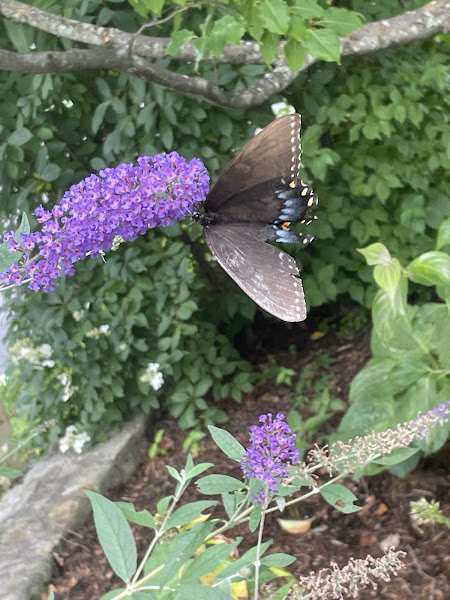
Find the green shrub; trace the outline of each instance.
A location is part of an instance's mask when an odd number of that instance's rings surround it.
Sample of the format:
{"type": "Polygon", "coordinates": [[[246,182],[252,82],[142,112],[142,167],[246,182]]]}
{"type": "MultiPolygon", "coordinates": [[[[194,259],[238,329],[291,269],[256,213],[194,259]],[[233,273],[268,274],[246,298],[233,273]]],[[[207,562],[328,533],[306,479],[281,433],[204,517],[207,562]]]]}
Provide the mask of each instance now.
{"type": "MultiPolygon", "coordinates": [[[[392,257],[384,244],[376,243],[360,250],[369,265],[374,267],[374,278],[380,288],[374,299],[372,310],[373,325],[372,342],[373,357],[353,379],[350,390],[350,407],[342,420],[336,438],[347,439],[372,431],[381,431],[392,427],[396,424],[413,419],[419,412],[423,413],[450,399],[450,255],[442,249],[450,247],[450,219],[446,219],[440,226],[435,250],[420,255],[404,268],[398,259],[392,257]],[[408,301],[408,283],[434,288],[436,301],[413,304],[408,301]]],[[[427,454],[437,451],[446,441],[450,431],[450,422],[442,428],[432,431],[427,439],[414,444],[427,454]]],[[[395,467],[395,472],[402,474],[412,469],[420,458],[418,454],[410,460],[395,467]]]]}

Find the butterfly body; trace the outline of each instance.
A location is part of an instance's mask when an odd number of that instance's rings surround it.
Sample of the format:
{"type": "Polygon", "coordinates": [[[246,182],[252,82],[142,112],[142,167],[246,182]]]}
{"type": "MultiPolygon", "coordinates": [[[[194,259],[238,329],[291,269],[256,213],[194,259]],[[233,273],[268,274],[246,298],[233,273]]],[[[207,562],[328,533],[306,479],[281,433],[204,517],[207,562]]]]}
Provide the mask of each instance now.
{"type": "Polygon", "coordinates": [[[294,114],[276,119],[249,142],[224,170],[211,190],[204,204],[204,213],[195,217],[203,225],[205,239],[213,255],[222,267],[253,300],[268,312],[285,321],[303,321],[306,317],[306,305],[298,269],[293,258],[279,249],[264,242],[269,241],[293,243],[300,242],[305,244],[313,240],[312,236],[293,232],[289,228],[290,222],[298,222],[306,225],[312,220],[307,217],[308,210],[318,203],[317,197],[309,186],[297,177],[300,161],[300,115],[294,114]]]}

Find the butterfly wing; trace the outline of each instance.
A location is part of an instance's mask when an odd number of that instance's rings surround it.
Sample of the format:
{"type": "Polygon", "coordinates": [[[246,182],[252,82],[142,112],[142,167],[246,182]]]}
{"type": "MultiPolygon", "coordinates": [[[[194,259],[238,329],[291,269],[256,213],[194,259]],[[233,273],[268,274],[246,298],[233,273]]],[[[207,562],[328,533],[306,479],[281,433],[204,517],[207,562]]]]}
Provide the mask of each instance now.
{"type": "Polygon", "coordinates": [[[301,153],[300,134],[301,118],[299,114],[289,114],[276,119],[247,143],[241,151],[229,164],[220,175],[205,201],[205,211],[225,214],[227,204],[233,205],[233,213],[236,219],[247,220],[249,214],[253,215],[252,220],[271,222],[277,218],[280,208],[274,201],[276,197],[276,191],[282,187],[282,180],[286,180],[286,186],[297,178],[300,164],[301,153]],[[238,214],[242,202],[247,208],[245,216],[238,214]]]}
{"type": "Polygon", "coordinates": [[[306,306],[301,279],[295,262],[289,255],[274,247],[264,243],[266,233],[261,226],[254,224],[248,224],[233,223],[204,228],[205,239],[212,253],[222,267],[251,299],[269,313],[284,321],[294,322],[303,321],[306,317],[306,306]]]}

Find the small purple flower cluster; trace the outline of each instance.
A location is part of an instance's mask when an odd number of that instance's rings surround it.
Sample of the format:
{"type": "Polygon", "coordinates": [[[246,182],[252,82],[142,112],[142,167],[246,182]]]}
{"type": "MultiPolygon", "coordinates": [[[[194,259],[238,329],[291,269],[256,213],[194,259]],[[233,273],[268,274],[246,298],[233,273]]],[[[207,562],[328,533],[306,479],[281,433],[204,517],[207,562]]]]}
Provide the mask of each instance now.
{"type": "Polygon", "coordinates": [[[57,276],[74,274],[73,264],[87,256],[96,257],[112,248],[114,241],[119,237],[120,241],[132,241],[150,228],[169,225],[193,212],[205,198],[209,188],[209,176],[205,167],[198,158],[188,162],[176,152],[151,157],[146,156],[138,158],[138,166],[126,164],[100,171],[100,176],[92,175],[70,188],[63,197],[61,203],[49,211],[40,206],[34,213],[42,226],[42,231],[22,235],[22,242],[15,241],[15,232],[10,232],[4,235],[3,241],[9,243],[11,252],[20,251],[24,253],[21,263],[14,262],[6,273],[0,274],[0,280],[6,285],[19,285],[25,280],[30,280],[29,287],[34,290],[42,289],[46,292],[54,290],[57,276]],[[37,250],[38,254],[30,254],[37,250]]]}
{"type": "MultiPolygon", "coordinates": [[[[281,479],[289,475],[288,464],[294,465],[298,463],[300,454],[294,443],[296,435],[291,433],[290,427],[284,422],[285,416],[279,412],[274,420],[272,413],[262,415],[259,420],[264,425],[260,426],[252,426],[250,438],[251,445],[246,451],[241,462],[243,473],[249,478],[256,478],[262,481],[269,490],[271,495],[275,493],[281,479]]],[[[256,500],[265,500],[268,496],[262,491],[256,500]]]]}

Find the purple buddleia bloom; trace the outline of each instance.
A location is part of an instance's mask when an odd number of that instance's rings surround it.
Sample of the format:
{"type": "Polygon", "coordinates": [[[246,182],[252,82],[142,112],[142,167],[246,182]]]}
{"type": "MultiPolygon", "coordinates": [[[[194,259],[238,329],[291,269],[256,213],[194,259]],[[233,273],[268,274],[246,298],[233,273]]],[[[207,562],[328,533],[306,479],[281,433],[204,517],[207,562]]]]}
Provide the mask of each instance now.
{"type": "MultiPolygon", "coordinates": [[[[299,462],[300,453],[295,444],[296,435],[291,433],[290,427],[284,422],[285,416],[279,412],[274,420],[272,413],[262,415],[259,419],[263,426],[252,426],[250,438],[251,445],[246,451],[241,462],[241,467],[247,478],[256,478],[263,482],[270,496],[274,495],[278,487],[280,479],[287,477],[289,473],[288,465],[294,465],[299,462]]],[[[267,495],[263,490],[256,499],[258,501],[267,499],[267,495]]]]}
{"type": "Polygon", "coordinates": [[[19,285],[25,280],[29,281],[29,287],[34,290],[42,289],[46,292],[54,290],[56,277],[75,274],[73,264],[89,255],[94,258],[110,250],[117,241],[132,241],[153,227],[170,225],[194,212],[205,198],[209,188],[209,176],[203,162],[193,158],[189,163],[175,151],[169,154],[159,154],[153,157],[146,156],[138,158],[138,165],[126,164],[100,171],[100,176],[92,175],[72,187],[64,195],[60,204],[55,206],[49,211],[40,206],[34,213],[42,226],[40,232],[21,234],[22,242],[16,242],[14,232],[7,232],[2,240],[9,243],[11,251],[19,251],[24,253],[20,263],[13,263],[5,273],[0,274],[0,281],[7,285],[19,285]],[[31,259],[30,254],[34,249],[35,253],[31,259]]]}

